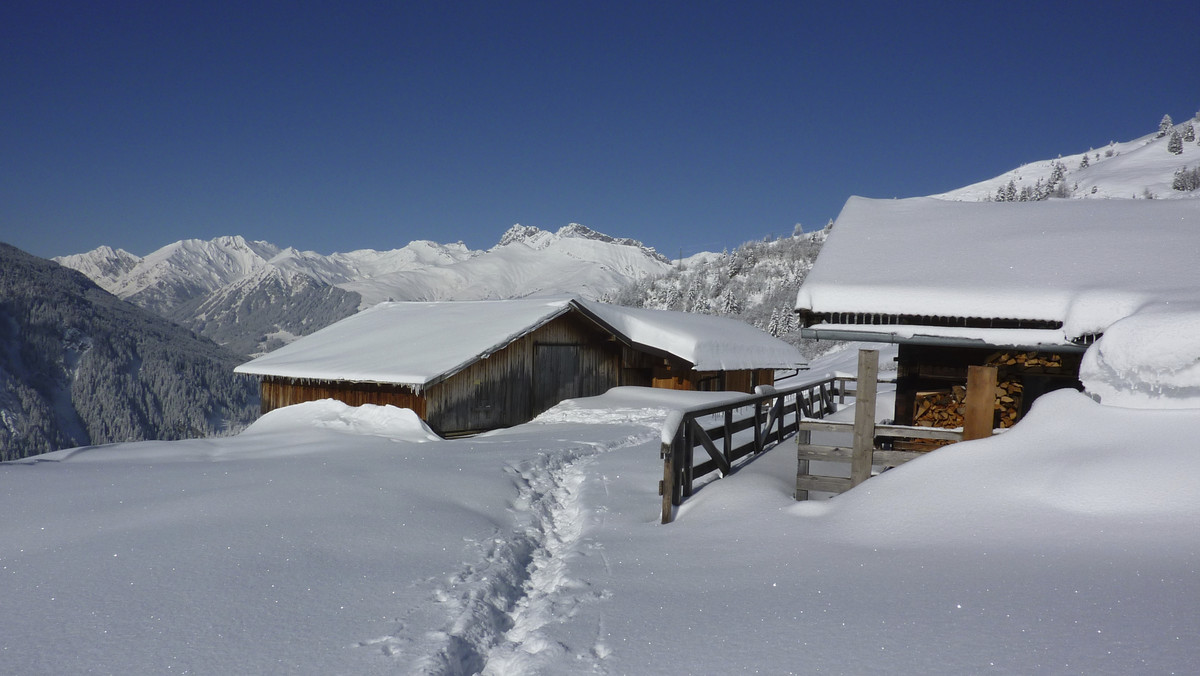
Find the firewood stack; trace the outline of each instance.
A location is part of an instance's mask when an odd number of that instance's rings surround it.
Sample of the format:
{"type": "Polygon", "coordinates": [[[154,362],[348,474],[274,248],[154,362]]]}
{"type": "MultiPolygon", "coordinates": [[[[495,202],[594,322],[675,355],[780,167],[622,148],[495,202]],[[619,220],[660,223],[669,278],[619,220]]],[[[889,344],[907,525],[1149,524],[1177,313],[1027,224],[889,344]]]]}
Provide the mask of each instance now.
{"type": "MultiPolygon", "coordinates": [[[[1007,428],[1015,424],[1022,407],[1023,386],[1019,376],[1024,373],[1053,373],[1062,369],[1063,365],[1061,355],[1032,352],[1015,352],[1001,351],[990,356],[986,361],[985,365],[998,367],[998,382],[995,393],[996,426],[1007,428]]],[[[964,420],[966,388],[962,385],[956,385],[949,389],[917,392],[914,404],[914,425],[947,428],[962,427],[964,420]]]]}

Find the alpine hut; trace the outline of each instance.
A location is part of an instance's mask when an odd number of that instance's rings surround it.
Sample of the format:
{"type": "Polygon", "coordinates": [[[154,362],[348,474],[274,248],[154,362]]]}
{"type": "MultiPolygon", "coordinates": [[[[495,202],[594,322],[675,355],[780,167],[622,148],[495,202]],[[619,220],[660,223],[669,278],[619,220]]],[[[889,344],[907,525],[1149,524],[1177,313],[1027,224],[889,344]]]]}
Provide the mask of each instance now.
{"type": "Polygon", "coordinates": [[[236,368],[236,372],[260,376],[263,412],[306,401],[333,397],[350,405],[389,404],[412,409],[436,431],[445,436],[478,432],[523,423],[564,399],[601,394],[614,386],[631,385],[679,389],[752,391],[756,385],[773,384],[775,369],[798,369],[803,358],[794,347],[744,323],[732,319],[659,310],[627,308],[571,297],[543,299],[381,303],[236,368]]]}
{"type": "Polygon", "coordinates": [[[1059,388],[1081,388],[1081,365],[1098,375],[1106,368],[1101,352],[1088,349],[1116,323],[1170,304],[1194,303],[1200,296],[1200,200],[1054,200],[1022,203],[958,202],[929,198],[878,200],[853,197],[844,205],[813,268],[798,292],[797,309],[805,338],[898,343],[895,423],[953,428],[962,425],[962,404],[969,366],[995,366],[997,373],[994,428],[1011,426],[1040,394],[1059,388]]]}

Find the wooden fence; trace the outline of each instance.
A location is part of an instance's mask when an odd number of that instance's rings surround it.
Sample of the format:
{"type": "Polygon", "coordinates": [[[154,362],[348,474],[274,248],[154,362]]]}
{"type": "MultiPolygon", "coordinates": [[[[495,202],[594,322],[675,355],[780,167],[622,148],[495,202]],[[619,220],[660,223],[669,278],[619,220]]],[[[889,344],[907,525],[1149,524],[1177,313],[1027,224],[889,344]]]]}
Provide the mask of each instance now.
{"type": "Polygon", "coordinates": [[[992,423],[997,372],[993,367],[971,366],[968,372],[965,421],[962,429],[952,429],[876,424],[875,419],[875,406],[878,378],[878,352],[874,350],[861,350],[859,355],[858,376],[855,386],[855,419],[853,423],[805,419],[798,424],[798,455],[796,500],[806,500],[810,491],[842,493],[870,478],[873,466],[896,466],[922,455],[927,451],[895,450],[896,439],[942,440],[954,442],[984,437],[993,434],[992,423]],[[850,463],[850,477],[812,475],[809,470],[811,461],[850,463]],[[850,447],[810,444],[812,432],[830,432],[848,434],[852,439],[850,447]]]}
{"type": "Polygon", "coordinates": [[[845,401],[846,378],[830,377],[818,381],[780,388],[760,386],[754,394],[733,396],[719,403],[702,405],[676,412],[665,423],[661,456],[665,465],[659,491],[662,498],[662,523],[669,523],[674,519],[676,508],[693,493],[695,480],[713,472],[725,476],[735,471],[739,459],[761,452],[798,431],[802,418],[819,418],[836,410],[838,400],[845,401]],[[706,459],[696,463],[696,448],[702,448],[706,459]]]}
{"type": "Polygon", "coordinates": [[[737,460],[760,452],[796,433],[798,450],[796,500],[806,500],[810,491],[841,493],[870,478],[873,466],[895,466],[923,455],[925,451],[893,449],[896,440],[958,441],[992,435],[991,425],[996,374],[994,367],[969,367],[964,428],[954,429],[875,423],[875,404],[878,386],[878,350],[860,350],[857,377],[836,376],[783,388],[759,387],[755,394],[734,396],[719,403],[698,406],[676,412],[665,423],[661,455],[664,466],[658,493],[662,496],[662,524],[673,522],[677,506],[693,493],[695,480],[716,471],[723,477],[735,471],[737,460]],[[850,463],[850,477],[825,476],[810,474],[811,461],[850,463]],[[850,446],[813,445],[811,439],[812,432],[846,433],[853,439],[850,446]],[[822,420],[847,401],[852,396],[855,406],[855,422],[838,422],[822,420]],[[707,459],[696,462],[696,448],[702,448],[707,459]]]}

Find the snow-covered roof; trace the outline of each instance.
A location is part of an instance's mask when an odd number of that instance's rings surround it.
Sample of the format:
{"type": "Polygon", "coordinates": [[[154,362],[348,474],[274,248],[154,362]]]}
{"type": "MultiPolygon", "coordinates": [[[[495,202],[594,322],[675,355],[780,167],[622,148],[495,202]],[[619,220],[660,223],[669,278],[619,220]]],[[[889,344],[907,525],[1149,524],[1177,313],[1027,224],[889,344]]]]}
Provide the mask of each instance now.
{"type": "Polygon", "coordinates": [[[1149,305],[1194,299],[1200,291],[1200,200],[1055,200],[1022,203],[958,202],[928,198],[878,200],[853,197],[845,204],[815,265],[799,290],[796,309],[826,316],[837,313],[1017,320],[1040,320],[1050,324],[1008,329],[845,324],[822,325],[826,329],[842,329],[909,339],[913,337],[1013,341],[1017,333],[1004,333],[1008,338],[984,335],[989,332],[1021,332],[1015,341],[1022,344],[1064,344],[1077,337],[1104,332],[1107,327],[1149,305]]]}
{"type": "Polygon", "coordinates": [[[699,370],[728,370],[758,368],[792,368],[803,362],[800,353],[792,346],[742,322],[724,318],[675,312],[626,308],[570,297],[477,301],[413,302],[384,302],[235,368],[238,373],[308,379],[406,384],[419,387],[456,372],[508,344],[562,314],[577,310],[602,324],[629,343],[685,359],[699,370]]]}
{"type": "Polygon", "coordinates": [[[795,347],[744,322],[726,317],[661,310],[632,308],[577,299],[576,305],[634,344],[661,350],[686,360],[700,371],[736,370],[766,368],[794,368],[804,361],[795,347]]]}

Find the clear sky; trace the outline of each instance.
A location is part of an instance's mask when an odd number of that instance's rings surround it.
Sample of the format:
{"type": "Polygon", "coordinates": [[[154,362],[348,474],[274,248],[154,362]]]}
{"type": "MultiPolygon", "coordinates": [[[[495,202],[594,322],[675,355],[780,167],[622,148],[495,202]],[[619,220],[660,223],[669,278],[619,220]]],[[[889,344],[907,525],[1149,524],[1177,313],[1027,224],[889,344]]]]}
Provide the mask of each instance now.
{"type": "Polygon", "coordinates": [[[746,240],[824,226],[849,196],[904,197],[941,192],[994,176],[1028,162],[1135,138],[1155,130],[1164,112],[1181,122],[1200,109],[1200,2],[653,2],[379,2],[53,1],[9,0],[0,7],[0,239],[43,257],[81,252],[105,244],[143,255],[176,240],[234,234],[320,252],[396,248],[418,238],[488,248],[514,222],[553,230],[574,221],[615,236],[638,238],[671,256],[735,246],[746,240]]]}

